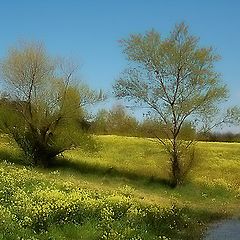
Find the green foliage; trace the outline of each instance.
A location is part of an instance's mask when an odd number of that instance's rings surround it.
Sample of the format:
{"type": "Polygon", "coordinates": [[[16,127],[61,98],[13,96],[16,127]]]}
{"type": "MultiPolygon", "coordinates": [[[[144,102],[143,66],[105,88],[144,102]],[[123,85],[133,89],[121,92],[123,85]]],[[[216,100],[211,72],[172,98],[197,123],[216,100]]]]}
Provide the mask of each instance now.
{"type": "Polygon", "coordinates": [[[201,141],[216,142],[240,142],[240,133],[226,132],[206,132],[208,133],[202,132],[197,134],[197,138],[201,141]]]}
{"type": "Polygon", "coordinates": [[[93,123],[92,124],[91,129],[94,133],[99,134],[112,134],[117,135],[134,136],[138,135],[138,127],[139,123],[138,122],[134,117],[127,113],[126,109],[122,106],[121,105],[117,105],[112,108],[112,109],[108,111],[103,109],[98,112],[93,123]]]}
{"type": "Polygon", "coordinates": [[[165,147],[169,154],[171,163],[173,182],[174,186],[182,183],[181,155],[180,155],[182,143],[178,141],[183,124],[189,121],[194,126],[203,127],[203,119],[210,119],[218,113],[218,104],[227,98],[227,89],[225,85],[221,83],[219,75],[214,68],[214,64],[220,57],[215,53],[211,47],[199,47],[199,39],[190,34],[186,25],[182,23],[176,26],[167,38],[163,39],[159,33],[153,30],[143,35],[139,34],[132,35],[127,39],[122,40],[123,51],[131,63],[130,67],[124,71],[122,75],[116,82],[114,86],[115,95],[120,98],[125,98],[149,109],[150,113],[157,115],[163,125],[162,129],[165,136],[164,138],[157,137],[165,147]]]}
{"type": "MultiPolygon", "coordinates": [[[[165,129],[166,129],[165,124],[161,122],[158,118],[150,118],[146,117],[141,121],[137,121],[137,119],[126,111],[126,109],[121,105],[115,105],[111,110],[100,109],[96,115],[93,121],[91,122],[90,131],[95,134],[112,135],[130,136],[147,137],[151,137],[153,138],[157,136],[162,138],[166,137],[164,133],[165,129]]],[[[179,135],[179,139],[183,139],[187,140],[192,139],[195,137],[196,132],[195,128],[191,122],[184,122],[181,128],[179,135]]]]}
{"type": "Polygon", "coordinates": [[[23,45],[19,48],[15,48],[9,51],[9,55],[2,62],[1,68],[3,77],[6,87],[6,92],[8,97],[1,100],[1,110],[0,124],[2,131],[12,136],[28,157],[32,158],[34,164],[48,166],[54,157],[67,149],[77,146],[81,146],[87,149],[92,149],[96,148],[96,144],[83,126],[86,121],[86,112],[84,108],[87,104],[92,104],[104,98],[102,92],[98,93],[90,89],[84,84],[75,84],[72,79],[76,68],[72,65],[67,65],[63,62],[59,63],[48,56],[43,46],[39,44],[32,43],[23,45]]]}
{"type": "Polygon", "coordinates": [[[227,113],[226,120],[224,120],[228,123],[231,123],[235,125],[239,125],[240,123],[240,107],[234,106],[236,107],[229,108],[227,113]]]}

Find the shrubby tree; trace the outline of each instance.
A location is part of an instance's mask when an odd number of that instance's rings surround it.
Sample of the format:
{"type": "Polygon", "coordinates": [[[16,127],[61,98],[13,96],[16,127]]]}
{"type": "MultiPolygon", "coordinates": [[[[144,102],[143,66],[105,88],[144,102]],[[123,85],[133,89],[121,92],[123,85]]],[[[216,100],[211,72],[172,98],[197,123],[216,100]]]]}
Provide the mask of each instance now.
{"type": "MultiPolygon", "coordinates": [[[[139,124],[138,128],[139,136],[145,137],[158,138],[166,138],[165,132],[166,128],[165,124],[162,124],[162,123],[161,119],[160,119],[148,117],[141,122],[139,124]]],[[[194,138],[195,138],[196,133],[196,129],[195,128],[191,123],[192,122],[185,122],[182,126],[181,130],[179,133],[179,139],[184,140],[190,140],[194,138]]]]}
{"type": "Polygon", "coordinates": [[[23,150],[28,157],[32,158],[34,164],[48,166],[54,157],[64,151],[74,146],[81,146],[87,148],[94,147],[94,142],[90,135],[80,126],[86,122],[85,118],[86,114],[84,107],[88,104],[93,104],[98,101],[103,99],[103,95],[96,92],[90,89],[84,84],[78,84],[74,79],[74,74],[77,68],[72,64],[54,59],[48,56],[43,46],[37,43],[27,43],[18,47],[12,48],[9,52],[6,58],[2,60],[1,67],[1,74],[5,89],[4,96],[1,100],[0,108],[1,112],[0,117],[0,122],[1,130],[10,135],[23,150]]]}
{"type": "Polygon", "coordinates": [[[130,136],[134,136],[137,134],[138,128],[138,122],[135,117],[131,116],[122,105],[114,105],[112,109],[108,110],[102,109],[98,112],[93,122],[92,123],[91,129],[94,133],[101,134],[112,134],[130,136]]]}
{"type": "Polygon", "coordinates": [[[190,34],[186,25],[183,23],[176,26],[167,38],[163,38],[159,33],[153,30],[143,35],[139,34],[132,35],[128,38],[121,41],[123,51],[132,65],[123,72],[121,76],[116,82],[114,86],[114,91],[117,97],[124,98],[148,108],[151,114],[157,115],[163,125],[162,129],[165,137],[162,138],[158,137],[159,141],[163,144],[170,157],[171,175],[171,182],[174,187],[181,184],[189,169],[186,165],[186,158],[191,162],[194,156],[193,145],[195,139],[183,140],[179,138],[184,122],[189,121],[192,125],[197,126],[201,125],[202,120],[207,118],[209,119],[218,112],[218,107],[219,102],[226,99],[227,95],[226,86],[220,82],[219,74],[214,70],[214,64],[220,57],[215,53],[211,47],[200,47],[198,38],[190,34]]]}
{"type": "Polygon", "coordinates": [[[140,136],[143,137],[155,138],[156,136],[161,137],[162,129],[161,122],[158,121],[160,120],[153,118],[148,117],[144,118],[142,122],[139,123],[139,126],[138,131],[140,136]]]}
{"type": "MultiPolygon", "coordinates": [[[[93,121],[90,122],[90,131],[95,134],[107,134],[111,135],[112,134],[124,136],[131,136],[144,137],[155,138],[156,136],[160,138],[164,138],[165,136],[163,132],[163,128],[165,128],[164,124],[157,118],[153,118],[145,117],[142,121],[138,121],[134,116],[128,113],[124,106],[120,105],[115,105],[109,110],[104,109],[100,109],[97,113],[93,121]]],[[[189,122],[185,122],[183,125],[179,134],[179,139],[184,140],[188,140],[194,138],[196,134],[196,130],[194,126],[189,122]]]]}
{"type": "Polygon", "coordinates": [[[132,116],[129,115],[126,110],[122,105],[115,105],[109,112],[108,120],[107,122],[108,128],[110,133],[114,134],[125,135],[135,135],[137,130],[138,124],[137,120],[132,116]]]}
{"type": "Polygon", "coordinates": [[[100,109],[97,113],[92,122],[91,121],[91,125],[90,130],[95,134],[109,134],[107,122],[108,120],[108,110],[104,109],[100,109]]]}

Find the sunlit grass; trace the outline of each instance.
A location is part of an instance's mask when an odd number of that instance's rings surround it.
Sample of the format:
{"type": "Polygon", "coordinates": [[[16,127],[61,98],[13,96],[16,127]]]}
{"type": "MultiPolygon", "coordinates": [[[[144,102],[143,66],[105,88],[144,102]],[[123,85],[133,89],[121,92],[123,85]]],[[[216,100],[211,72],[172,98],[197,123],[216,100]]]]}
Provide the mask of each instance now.
{"type": "MultiPolygon", "coordinates": [[[[197,159],[188,177],[185,185],[174,190],[172,190],[161,184],[161,179],[167,179],[169,166],[167,154],[159,143],[150,139],[110,136],[101,136],[97,138],[102,144],[102,150],[96,155],[85,153],[80,150],[69,151],[64,155],[75,163],[84,163],[88,166],[94,166],[96,171],[103,170],[100,179],[101,185],[111,186],[115,187],[116,184],[126,183],[132,185],[140,191],[142,196],[146,196],[146,201],[150,200],[157,201],[158,198],[162,199],[165,198],[167,203],[171,199],[184,204],[202,205],[214,209],[219,210],[222,205],[225,212],[227,208],[224,202],[224,197],[234,204],[239,195],[240,180],[239,176],[240,166],[240,143],[213,143],[199,142],[197,145],[197,159]],[[205,192],[210,193],[208,198],[205,192]],[[113,173],[111,177],[107,173],[113,173]],[[182,194],[178,198],[178,193],[182,194]],[[206,206],[206,201],[210,204],[206,206]],[[216,201],[220,205],[216,206],[216,201]]],[[[94,172],[88,176],[88,172],[81,175],[87,180],[93,179],[94,172]]],[[[96,185],[99,181],[99,176],[97,176],[96,185]]]]}
{"type": "Polygon", "coordinates": [[[240,144],[234,143],[209,143],[201,142],[197,144],[198,153],[197,160],[184,185],[172,190],[164,181],[168,178],[168,158],[162,146],[157,142],[151,139],[110,136],[100,136],[96,137],[101,146],[99,153],[87,153],[80,150],[72,150],[64,153],[64,158],[60,157],[51,169],[38,169],[26,165],[28,163],[14,143],[9,143],[7,136],[2,136],[0,144],[0,176],[0,202],[1,212],[0,239],[17,239],[18,235],[26,239],[78,239],[162,239],[158,236],[168,236],[179,240],[181,233],[185,237],[199,236],[203,223],[220,216],[239,215],[240,187],[240,161],[238,157],[240,153],[240,144]],[[153,229],[149,226],[155,225],[154,221],[161,222],[160,229],[153,229]],[[181,221],[175,226],[171,226],[170,221],[181,221]],[[175,212],[171,210],[173,205],[178,207],[175,212]],[[140,222],[141,218],[146,220],[140,222]],[[134,215],[129,214],[133,211],[134,215]],[[137,226],[141,226],[140,230],[137,226]]]}

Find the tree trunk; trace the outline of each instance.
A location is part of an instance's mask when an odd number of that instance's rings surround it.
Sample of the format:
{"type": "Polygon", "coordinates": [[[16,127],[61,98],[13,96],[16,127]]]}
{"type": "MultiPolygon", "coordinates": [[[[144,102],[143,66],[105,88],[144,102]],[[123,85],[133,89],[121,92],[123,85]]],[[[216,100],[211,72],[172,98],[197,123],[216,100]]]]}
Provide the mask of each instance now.
{"type": "Polygon", "coordinates": [[[171,183],[174,188],[182,183],[182,175],[180,163],[180,157],[178,149],[177,136],[174,136],[173,143],[173,150],[171,156],[171,172],[172,176],[171,183]]]}
{"type": "Polygon", "coordinates": [[[178,154],[175,152],[174,151],[171,157],[171,172],[172,176],[171,183],[173,187],[175,187],[181,184],[182,182],[181,170],[179,162],[180,162],[180,160],[178,154]]]}

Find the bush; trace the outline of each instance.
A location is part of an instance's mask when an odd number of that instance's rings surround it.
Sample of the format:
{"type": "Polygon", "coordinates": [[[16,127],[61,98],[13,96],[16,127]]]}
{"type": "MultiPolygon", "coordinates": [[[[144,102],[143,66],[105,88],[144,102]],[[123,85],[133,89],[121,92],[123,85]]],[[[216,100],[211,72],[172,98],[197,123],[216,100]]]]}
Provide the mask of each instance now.
{"type": "Polygon", "coordinates": [[[6,97],[1,99],[0,106],[0,127],[3,132],[9,134],[23,150],[28,157],[31,158],[35,165],[42,165],[46,167],[50,164],[53,158],[67,149],[77,146],[82,146],[87,148],[94,146],[94,141],[85,130],[86,116],[86,112],[84,108],[87,104],[92,104],[104,98],[102,92],[98,93],[89,89],[86,85],[74,83],[72,79],[74,73],[76,69],[73,65],[63,62],[57,63],[56,60],[48,56],[44,48],[40,44],[30,43],[19,48],[15,48],[10,51],[8,56],[2,61],[1,70],[2,75],[6,88],[6,97]]]}

